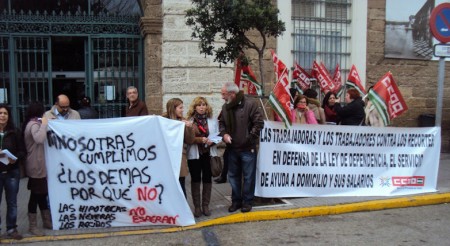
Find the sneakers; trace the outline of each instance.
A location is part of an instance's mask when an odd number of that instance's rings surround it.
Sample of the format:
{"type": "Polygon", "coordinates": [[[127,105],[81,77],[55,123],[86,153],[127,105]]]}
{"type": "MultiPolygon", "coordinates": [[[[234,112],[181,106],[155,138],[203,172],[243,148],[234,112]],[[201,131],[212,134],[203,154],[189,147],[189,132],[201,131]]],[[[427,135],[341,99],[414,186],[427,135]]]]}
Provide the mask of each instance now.
{"type": "Polygon", "coordinates": [[[12,229],[11,231],[7,232],[7,238],[12,239],[19,240],[23,239],[23,236],[18,233],[17,229],[12,229]]]}
{"type": "Polygon", "coordinates": [[[238,209],[242,207],[243,206],[239,203],[232,203],[232,204],[228,209],[228,210],[230,213],[233,212],[237,211],[238,209]]]}
{"type": "Polygon", "coordinates": [[[252,205],[248,204],[243,204],[241,210],[241,212],[246,213],[246,212],[250,212],[252,209],[252,205]]]}

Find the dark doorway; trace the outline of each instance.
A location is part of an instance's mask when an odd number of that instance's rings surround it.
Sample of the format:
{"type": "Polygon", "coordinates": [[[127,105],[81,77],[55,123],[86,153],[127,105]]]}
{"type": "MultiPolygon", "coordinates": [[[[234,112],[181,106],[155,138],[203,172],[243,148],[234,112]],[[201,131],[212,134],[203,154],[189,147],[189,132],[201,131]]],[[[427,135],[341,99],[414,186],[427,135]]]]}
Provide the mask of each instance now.
{"type": "Polygon", "coordinates": [[[55,100],[58,95],[63,94],[69,96],[71,108],[76,109],[80,108],[79,101],[85,94],[85,46],[85,37],[67,36],[54,36],[52,39],[52,71],[54,75],[52,90],[53,88],[53,99],[55,100]]]}
{"type": "Polygon", "coordinates": [[[71,108],[76,110],[80,108],[79,100],[85,95],[84,88],[85,88],[85,84],[74,79],[56,78],[57,79],[53,79],[53,99],[56,100],[56,97],[61,94],[64,94],[68,96],[70,100],[70,104],[71,108]]]}

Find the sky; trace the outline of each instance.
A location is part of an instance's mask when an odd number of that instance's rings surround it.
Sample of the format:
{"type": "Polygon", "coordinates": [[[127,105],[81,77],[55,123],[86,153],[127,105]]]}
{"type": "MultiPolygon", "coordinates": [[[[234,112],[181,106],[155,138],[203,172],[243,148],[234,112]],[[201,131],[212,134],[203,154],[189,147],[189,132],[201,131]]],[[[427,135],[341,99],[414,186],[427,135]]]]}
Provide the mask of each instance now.
{"type": "Polygon", "coordinates": [[[427,1],[425,0],[387,0],[386,3],[386,19],[389,21],[409,21],[409,16],[411,15],[415,15],[425,3],[427,1]]]}

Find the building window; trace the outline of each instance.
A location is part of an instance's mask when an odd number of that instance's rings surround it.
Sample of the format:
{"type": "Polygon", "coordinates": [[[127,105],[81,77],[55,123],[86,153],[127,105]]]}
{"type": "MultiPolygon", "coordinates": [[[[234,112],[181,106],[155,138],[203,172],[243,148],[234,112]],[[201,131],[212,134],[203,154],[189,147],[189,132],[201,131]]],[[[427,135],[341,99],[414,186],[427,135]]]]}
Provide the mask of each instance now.
{"type": "Polygon", "coordinates": [[[294,46],[293,48],[294,60],[301,66],[307,70],[311,70],[313,61],[323,62],[330,72],[334,71],[336,64],[339,64],[342,72],[348,71],[350,67],[350,43],[351,33],[350,28],[351,22],[350,13],[352,4],[350,0],[292,0],[292,14],[294,46]]]}

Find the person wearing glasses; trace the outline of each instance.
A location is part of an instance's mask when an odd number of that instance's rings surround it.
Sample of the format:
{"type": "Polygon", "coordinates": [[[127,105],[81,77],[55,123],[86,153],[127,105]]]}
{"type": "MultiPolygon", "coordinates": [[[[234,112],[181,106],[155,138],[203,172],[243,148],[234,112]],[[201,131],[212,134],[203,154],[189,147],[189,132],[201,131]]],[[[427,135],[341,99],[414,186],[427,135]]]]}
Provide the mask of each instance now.
{"type": "Polygon", "coordinates": [[[62,120],[73,119],[80,119],[80,115],[77,111],[70,108],[70,102],[69,98],[65,95],[64,94],[60,94],[56,99],[55,103],[49,111],[45,112],[44,117],[48,118],[49,120],[56,119],[62,120]]]}
{"type": "Polygon", "coordinates": [[[315,116],[313,111],[309,109],[308,104],[308,99],[306,96],[302,95],[298,95],[294,101],[294,110],[292,110],[292,120],[294,123],[301,124],[318,124],[318,123],[315,116]]]}

